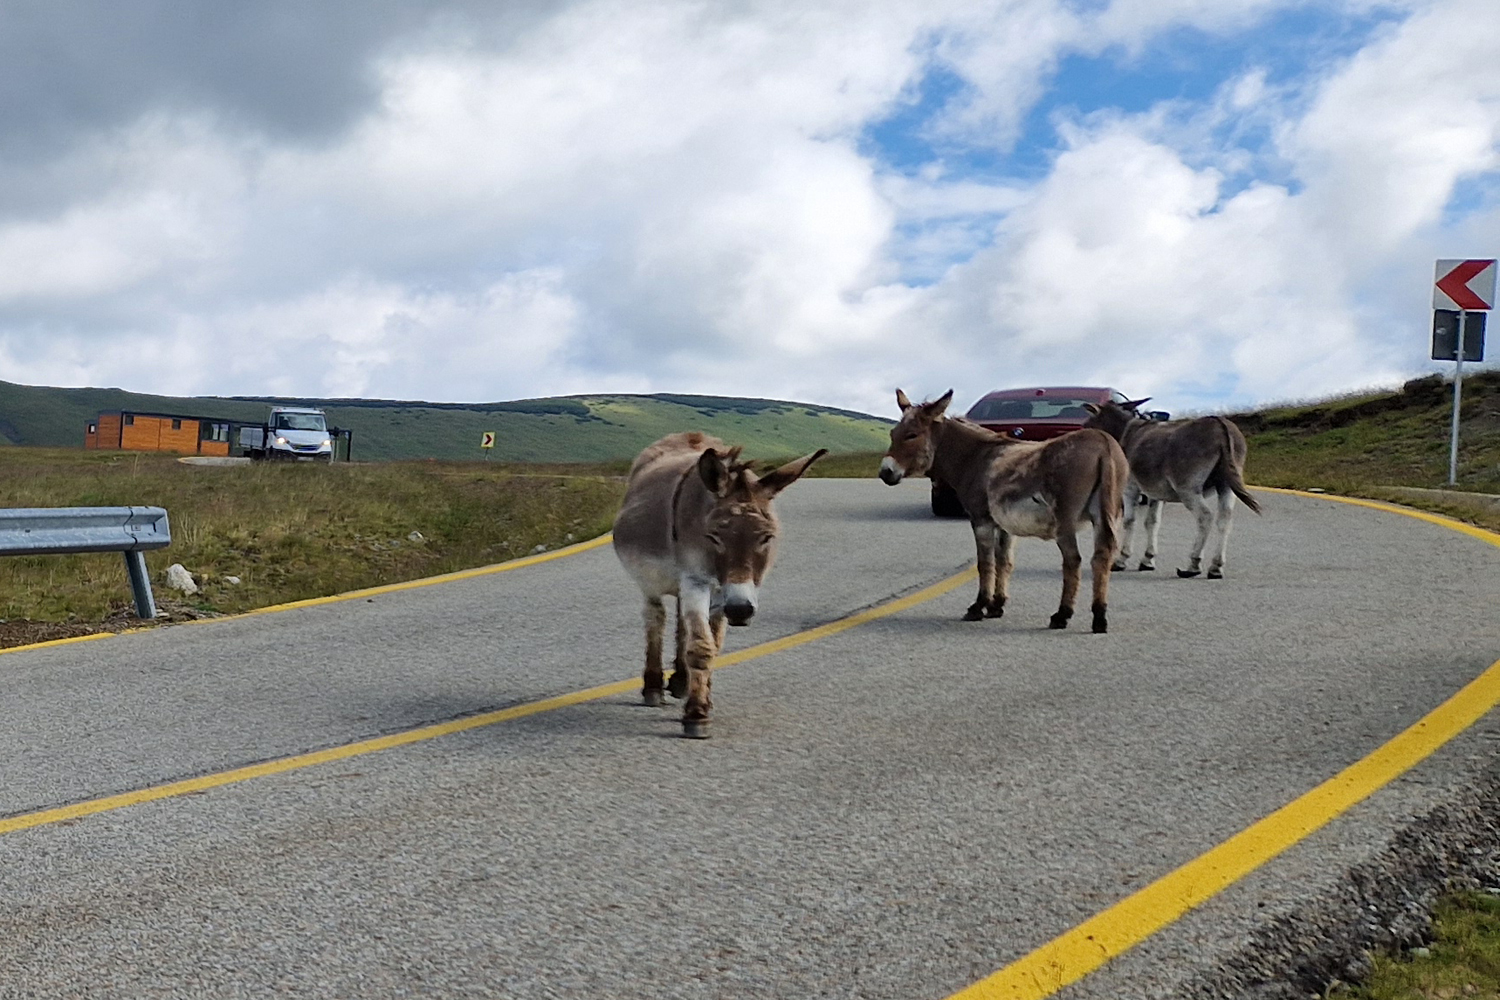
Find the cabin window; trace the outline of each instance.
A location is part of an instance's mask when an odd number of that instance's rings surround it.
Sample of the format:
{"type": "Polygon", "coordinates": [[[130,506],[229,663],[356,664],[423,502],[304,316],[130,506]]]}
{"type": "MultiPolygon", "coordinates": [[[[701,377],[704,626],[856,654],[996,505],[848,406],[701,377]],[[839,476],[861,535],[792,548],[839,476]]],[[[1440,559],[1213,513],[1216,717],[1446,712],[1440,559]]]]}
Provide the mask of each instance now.
{"type": "Polygon", "coordinates": [[[123,423],[128,426],[133,426],[134,422],[134,414],[125,414],[123,418],[123,423]]]}
{"type": "Polygon", "coordinates": [[[209,441],[228,442],[230,425],[226,423],[202,423],[201,428],[201,439],[209,441]]]}
{"type": "Polygon", "coordinates": [[[87,433],[93,434],[97,433],[97,424],[93,423],[89,423],[87,426],[87,433]]]}
{"type": "Polygon", "coordinates": [[[172,418],[171,430],[182,430],[182,420],[179,418],[172,418]]]}

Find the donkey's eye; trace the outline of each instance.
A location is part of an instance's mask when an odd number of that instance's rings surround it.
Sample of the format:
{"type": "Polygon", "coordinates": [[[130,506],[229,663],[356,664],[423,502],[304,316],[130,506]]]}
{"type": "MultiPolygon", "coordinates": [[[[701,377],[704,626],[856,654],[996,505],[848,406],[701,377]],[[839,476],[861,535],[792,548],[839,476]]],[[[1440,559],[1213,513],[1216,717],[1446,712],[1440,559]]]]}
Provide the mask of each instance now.
{"type": "Polygon", "coordinates": [[[709,533],[705,535],[705,537],[709,544],[716,549],[722,549],[723,546],[720,538],[717,534],[709,533]]]}
{"type": "Polygon", "coordinates": [[[775,539],[775,535],[766,534],[757,538],[757,546],[760,548],[768,547],[775,539]]]}

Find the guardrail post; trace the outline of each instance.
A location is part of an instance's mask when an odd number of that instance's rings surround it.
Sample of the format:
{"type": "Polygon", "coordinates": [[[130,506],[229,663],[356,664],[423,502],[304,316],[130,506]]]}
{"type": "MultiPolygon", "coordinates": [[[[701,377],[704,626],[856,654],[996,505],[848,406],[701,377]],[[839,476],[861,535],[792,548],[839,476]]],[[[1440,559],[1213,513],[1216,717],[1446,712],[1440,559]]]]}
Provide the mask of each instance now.
{"type": "Polygon", "coordinates": [[[143,551],[135,550],[123,553],[130,580],[138,617],[142,619],[155,619],[157,612],[143,551]]]}

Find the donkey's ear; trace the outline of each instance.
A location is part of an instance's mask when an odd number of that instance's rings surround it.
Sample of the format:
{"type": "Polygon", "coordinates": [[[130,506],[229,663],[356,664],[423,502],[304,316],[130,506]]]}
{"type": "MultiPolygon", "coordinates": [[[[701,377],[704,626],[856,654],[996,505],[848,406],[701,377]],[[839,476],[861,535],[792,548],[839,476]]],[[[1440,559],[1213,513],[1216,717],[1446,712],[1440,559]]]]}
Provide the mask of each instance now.
{"type": "Polygon", "coordinates": [[[904,392],[900,388],[896,388],[896,398],[898,406],[903,413],[911,408],[912,404],[904,392]]]}
{"type": "Polygon", "coordinates": [[[1138,400],[1134,400],[1125,402],[1122,407],[1133,412],[1150,400],[1153,397],[1145,397],[1138,400]]]}
{"type": "Polygon", "coordinates": [[[1100,413],[1100,407],[1094,403],[1084,402],[1081,407],[1089,412],[1096,415],[1100,413]]]}
{"type": "Polygon", "coordinates": [[[701,454],[697,464],[698,474],[710,492],[717,496],[722,497],[728,493],[730,482],[729,470],[725,461],[712,447],[701,454]]]}
{"type": "Polygon", "coordinates": [[[954,390],[951,389],[936,400],[923,404],[924,409],[927,413],[927,416],[934,419],[943,415],[947,409],[953,398],[954,390]]]}
{"type": "Polygon", "coordinates": [[[774,496],[801,477],[815,461],[827,454],[827,449],[820,449],[813,453],[788,463],[768,473],[759,479],[757,488],[774,496]]]}

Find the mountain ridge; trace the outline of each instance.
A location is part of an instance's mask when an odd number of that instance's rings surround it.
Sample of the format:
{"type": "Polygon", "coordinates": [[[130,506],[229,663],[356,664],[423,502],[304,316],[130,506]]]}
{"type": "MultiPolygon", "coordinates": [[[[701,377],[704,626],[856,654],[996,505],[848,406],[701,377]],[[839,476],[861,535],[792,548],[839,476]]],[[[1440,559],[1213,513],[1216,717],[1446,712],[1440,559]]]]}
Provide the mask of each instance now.
{"type": "Polygon", "coordinates": [[[354,457],[361,460],[478,459],[542,462],[586,462],[629,458],[662,434],[691,429],[711,433],[761,456],[792,455],[824,447],[835,453],[884,449],[892,421],[861,412],[787,400],[674,393],[643,394],[601,393],[477,403],[279,396],[171,396],[132,392],[118,388],[30,386],[0,381],[0,438],[16,446],[81,447],[85,425],[103,411],[128,410],[251,422],[262,421],[271,405],[308,405],[325,409],[331,424],[354,430],[354,457]],[[492,455],[486,456],[477,446],[482,434],[491,430],[498,436],[492,455]]]}

